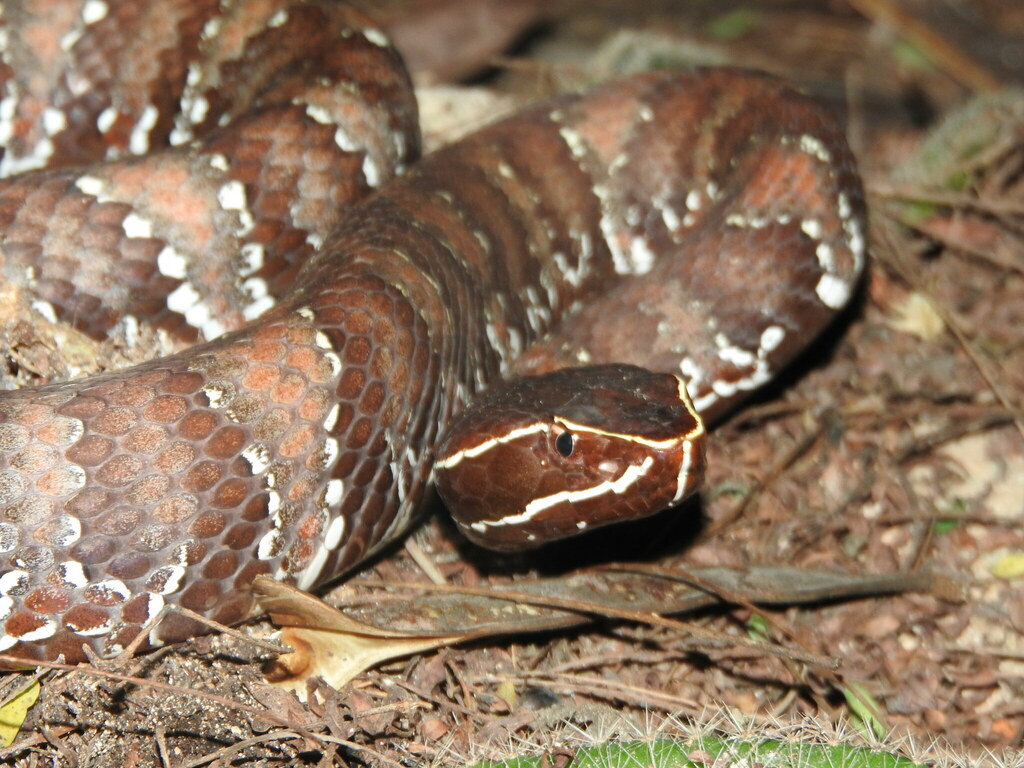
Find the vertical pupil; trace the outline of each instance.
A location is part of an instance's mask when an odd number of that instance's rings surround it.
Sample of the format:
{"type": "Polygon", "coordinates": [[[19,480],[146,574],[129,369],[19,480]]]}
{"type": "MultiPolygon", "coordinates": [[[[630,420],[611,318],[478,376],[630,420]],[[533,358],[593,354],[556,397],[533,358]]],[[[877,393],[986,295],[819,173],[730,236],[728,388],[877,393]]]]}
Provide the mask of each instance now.
{"type": "Polygon", "coordinates": [[[555,445],[556,449],[562,456],[567,457],[571,454],[574,446],[574,442],[572,434],[569,432],[563,432],[558,435],[555,441],[555,445]]]}

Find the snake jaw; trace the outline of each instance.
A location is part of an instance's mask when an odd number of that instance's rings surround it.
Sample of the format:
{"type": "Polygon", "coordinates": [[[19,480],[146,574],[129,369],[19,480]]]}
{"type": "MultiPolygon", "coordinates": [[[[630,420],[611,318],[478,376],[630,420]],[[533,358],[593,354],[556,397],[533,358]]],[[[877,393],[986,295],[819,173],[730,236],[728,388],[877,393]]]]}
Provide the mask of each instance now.
{"type": "Polygon", "coordinates": [[[501,389],[461,416],[443,445],[434,472],[439,491],[466,537],[485,547],[508,550],[528,548],[608,524],[648,516],[680,502],[699,487],[704,467],[704,427],[678,378],[621,364],[570,370],[519,381],[515,391],[501,389]]]}

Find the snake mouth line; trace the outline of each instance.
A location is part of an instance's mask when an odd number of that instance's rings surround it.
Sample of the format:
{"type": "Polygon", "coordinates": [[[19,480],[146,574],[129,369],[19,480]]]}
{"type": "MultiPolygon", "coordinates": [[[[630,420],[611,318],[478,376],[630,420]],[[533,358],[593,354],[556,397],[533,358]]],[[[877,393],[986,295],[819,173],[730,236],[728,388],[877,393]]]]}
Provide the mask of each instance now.
{"type": "Polygon", "coordinates": [[[629,465],[617,479],[604,481],[594,486],[587,488],[570,491],[562,491],[530,501],[522,513],[506,516],[497,520],[473,522],[470,526],[481,533],[491,527],[518,525],[528,522],[545,510],[566,502],[571,503],[598,497],[610,492],[621,494],[625,492],[650,470],[654,463],[654,457],[648,456],[638,465],[629,465]]]}

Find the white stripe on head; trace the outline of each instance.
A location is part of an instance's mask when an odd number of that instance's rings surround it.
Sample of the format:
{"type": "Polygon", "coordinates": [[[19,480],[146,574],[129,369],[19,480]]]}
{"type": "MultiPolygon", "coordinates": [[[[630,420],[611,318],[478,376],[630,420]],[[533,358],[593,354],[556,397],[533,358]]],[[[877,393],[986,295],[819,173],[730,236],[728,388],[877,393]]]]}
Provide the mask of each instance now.
{"type": "Polygon", "coordinates": [[[548,430],[548,424],[544,422],[538,422],[527,426],[514,429],[505,434],[487,439],[476,445],[456,452],[444,459],[439,460],[436,464],[437,468],[448,469],[457,465],[465,458],[473,458],[484,453],[498,445],[506,443],[528,435],[548,430]]]}
{"type": "Polygon", "coordinates": [[[563,491],[530,501],[522,513],[506,516],[497,520],[476,522],[471,524],[472,529],[482,532],[488,528],[510,525],[518,525],[529,521],[544,510],[565,502],[571,503],[601,496],[611,492],[618,494],[624,493],[646,474],[654,463],[653,457],[647,456],[640,465],[631,465],[616,479],[602,482],[592,487],[571,491],[563,491]]]}

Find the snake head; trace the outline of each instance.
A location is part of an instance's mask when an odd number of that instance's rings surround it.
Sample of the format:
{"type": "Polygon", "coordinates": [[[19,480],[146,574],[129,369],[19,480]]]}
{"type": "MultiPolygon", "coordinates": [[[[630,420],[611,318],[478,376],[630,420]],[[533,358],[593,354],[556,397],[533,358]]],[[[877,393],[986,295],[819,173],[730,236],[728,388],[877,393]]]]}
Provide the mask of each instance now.
{"type": "Polygon", "coordinates": [[[679,503],[699,487],[705,464],[705,428],[678,377],[627,365],[601,365],[524,378],[490,392],[456,418],[440,446],[433,474],[440,494],[463,533],[474,542],[493,549],[508,550],[523,549],[570,536],[607,524],[644,517],[679,503]]]}

